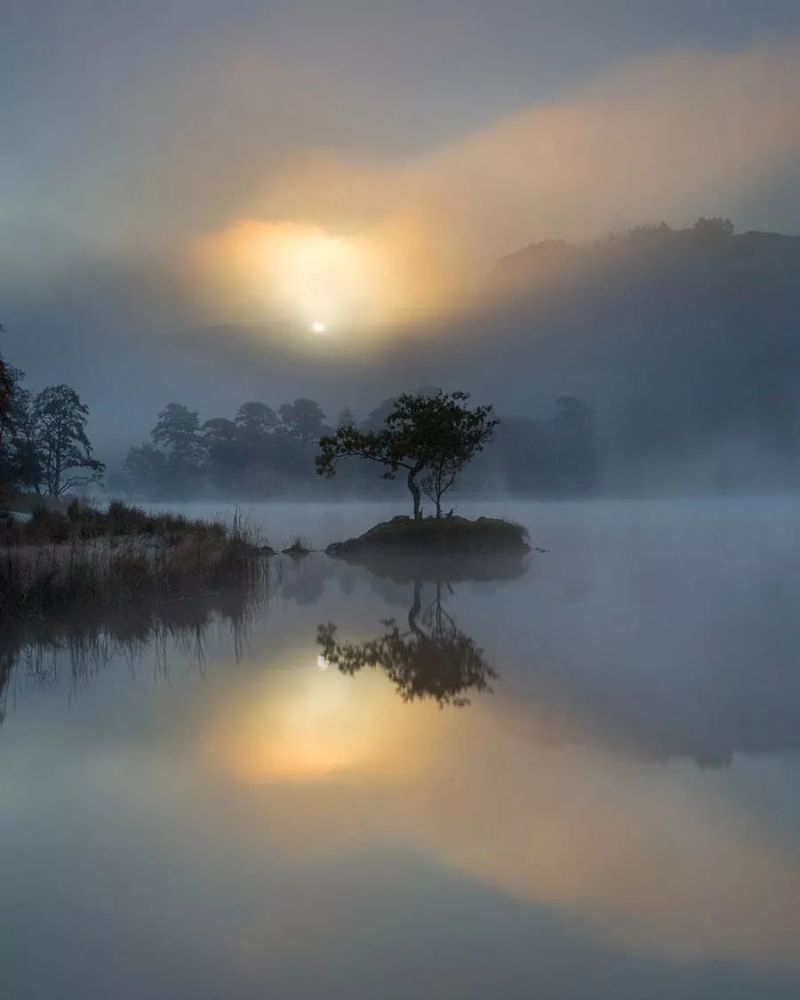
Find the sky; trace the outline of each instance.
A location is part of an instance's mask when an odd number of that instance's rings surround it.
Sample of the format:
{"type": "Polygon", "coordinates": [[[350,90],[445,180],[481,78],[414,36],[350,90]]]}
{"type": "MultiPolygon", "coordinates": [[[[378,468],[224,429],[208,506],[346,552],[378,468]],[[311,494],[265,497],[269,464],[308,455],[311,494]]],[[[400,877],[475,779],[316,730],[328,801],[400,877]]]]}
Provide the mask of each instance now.
{"type": "MultiPolygon", "coordinates": [[[[542,238],[585,240],[647,221],[686,225],[699,215],[729,215],[740,227],[800,232],[798,101],[800,90],[800,6],[796,2],[565,0],[292,0],[288,2],[5,0],[0,45],[0,299],[8,356],[27,370],[32,381],[82,381],[86,397],[111,413],[106,401],[148,373],[147,405],[175,381],[159,352],[173,335],[189,395],[207,395],[203,355],[187,346],[186,330],[225,325],[233,338],[256,338],[267,368],[270,351],[296,338],[298,394],[315,322],[345,361],[425,329],[425,317],[460,304],[499,256],[542,238]]],[[[248,389],[248,373],[230,371],[226,396],[248,389]]]]}

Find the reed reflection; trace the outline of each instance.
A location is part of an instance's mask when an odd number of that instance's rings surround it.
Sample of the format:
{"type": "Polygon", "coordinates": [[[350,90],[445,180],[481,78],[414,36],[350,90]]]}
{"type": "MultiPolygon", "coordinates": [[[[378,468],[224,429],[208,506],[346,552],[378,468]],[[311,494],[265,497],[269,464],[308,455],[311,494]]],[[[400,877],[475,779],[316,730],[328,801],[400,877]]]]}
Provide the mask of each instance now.
{"type": "Polygon", "coordinates": [[[40,686],[54,683],[65,673],[73,690],[79,688],[104,669],[120,660],[131,666],[151,652],[163,673],[167,673],[171,651],[183,650],[200,666],[205,662],[207,643],[216,626],[227,632],[236,661],[242,656],[250,627],[263,612],[270,592],[270,582],[266,579],[259,585],[198,594],[187,599],[143,601],[117,609],[37,619],[16,619],[4,622],[0,646],[0,725],[4,720],[9,704],[25,685],[40,686]]]}

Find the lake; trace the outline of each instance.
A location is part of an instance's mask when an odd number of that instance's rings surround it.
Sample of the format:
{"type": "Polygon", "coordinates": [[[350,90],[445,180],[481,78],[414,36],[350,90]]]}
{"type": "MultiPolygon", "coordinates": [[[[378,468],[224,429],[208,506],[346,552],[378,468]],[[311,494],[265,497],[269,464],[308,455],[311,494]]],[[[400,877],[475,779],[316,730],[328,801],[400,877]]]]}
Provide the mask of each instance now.
{"type": "MultiPolygon", "coordinates": [[[[153,625],[131,613],[105,625],[81,621],[6,631],[0,646],[0,996],[5,1000],[332,998],[524,998],[794,1000],[800,992],[800,509],[793,497],[563,503],[484,503],[479,512],[512,517],[529,527],[536,550],[519,563],[354,566],[316,554],[273,559],[269,587],[257,594],[198,595],[153,625]]],[[[396,505],[242,504],[242,513],[279,546],[301,533],[317,548],[398,512],[396,505]]],[[[187,513],[233,515],[223,504],[189,505],[187,513]]]]}

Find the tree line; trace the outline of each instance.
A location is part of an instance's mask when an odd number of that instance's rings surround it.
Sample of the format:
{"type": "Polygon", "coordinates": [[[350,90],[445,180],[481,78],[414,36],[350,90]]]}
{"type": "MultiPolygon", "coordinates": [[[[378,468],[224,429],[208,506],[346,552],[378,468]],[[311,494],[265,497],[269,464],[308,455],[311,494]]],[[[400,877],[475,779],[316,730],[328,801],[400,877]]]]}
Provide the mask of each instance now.
{"type": "Polygon", "coordinates": [[[399,488],[390,481],[402,476],[418,509],[425,496],[440,511],[442,497],[454,484],[456,475],[474,457],[459,483],[467,495],[492,489],[521,494],[572,495],[590,492],[597,486],[597,446],[593,412],[573,396],[558,398],[555,415],[543,421],[528,417],[496,419],[490,407],[468,407],[465,393],[446,393],[425,385],[413,393],[387,399],[360,420],[346,407],[332,425],[317,401],[303,397],[275,408],[262,401],[245,401],[231,417],[221,416],[202,421],[199,412],[177,402],[169,403],[159,414],[148,441],[130,449],[111,485],[128,493],[153,498],[178,499],[202,495],[256,499],[291,495],[392,497],[399,488]],[[363,460],[340,465],[340,459],[349,455],[363,460]],[[492,449],[482,447],[492,438],[492,449]]]}
{"type": "MultiPolygon", "coordinates": [[[[414,392],[385,400],[361,421],[346,407],[332,426],[317,401],[302,397],[274,408],[262,401],[245,401],[231,417],[218,416],[201,422],[199,412],[172,401],[158,415],[148,441],[130,449],[123,463],[108,476],[107,489],[149,499],[185,499],[198,495],[256,499],[286,496],[393,497],[400,472],[412,496],[414,515],[419,515],[424,497],[441,516],[443,496],[453,488],[458,474],[463,495],[499,490],[517,494],[573,495],[592,491],[597,485],[597,447],[592,410],[574,397],[560,397],[555,415],[545,420],[511,417],[498,421],[490,406],[469,406],[466,392],[445,393],[428,385],[414,392]],[[345,456],[363,459],[339,466],[345,456]],[[490,439],[494,447],[483,451],[490,439]]],[[[4,362],[0,354],[0,488],[57,497],[102,483],[106,466],[95,457],[86,429],[90,411],[74,388],[59,383],[35,394],[25,387],[24,372],[4,362]]]]}
{"type": "Polygon", "coordinates": [[[220,416],[201,422],[199,413],[180,403],[171,402],[159,413],[148,442],[130,449],[123,464],[122,481],[129,491],[153,496],[181,498],[209,491],[232,496],[268,496],[308,484],[314,478],[313,457],[318,439],[334,429],[326,425],[324,412],[315,401],[303,397],[274,409],[264,402],[252,401],[242,404],[232,418],[220,416]]]}

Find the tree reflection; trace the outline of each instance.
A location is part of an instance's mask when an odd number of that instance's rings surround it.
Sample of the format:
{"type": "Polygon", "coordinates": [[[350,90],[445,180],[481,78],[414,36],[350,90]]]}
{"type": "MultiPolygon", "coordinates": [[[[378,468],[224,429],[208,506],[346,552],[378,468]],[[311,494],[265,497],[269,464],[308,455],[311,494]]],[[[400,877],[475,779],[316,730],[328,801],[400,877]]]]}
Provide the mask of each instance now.
{"type": "Polygon", "coordinates": [[[365,667],[383,670],[404,700],[409,702],[429,698],[435,700],[440,707],[447,705],[462,706],[469,704],[468,692],[491,692],[490,681],[498,676],[487,661],[483,650],[468,636],[458,629],[455,621],[442,606],[442,583],[436,583],[434,599],[424,607],[422,600],[422,581],[414,582],[413,602],[408,614],[408,628],[402,631],[395,619],[386,619],[383,623],[388,630],[380,637],[359,643],[337,640],[337,625],[331,623],[318,625],[317,638],[323,660],[348,675],[354,675],[365,667]]]}

